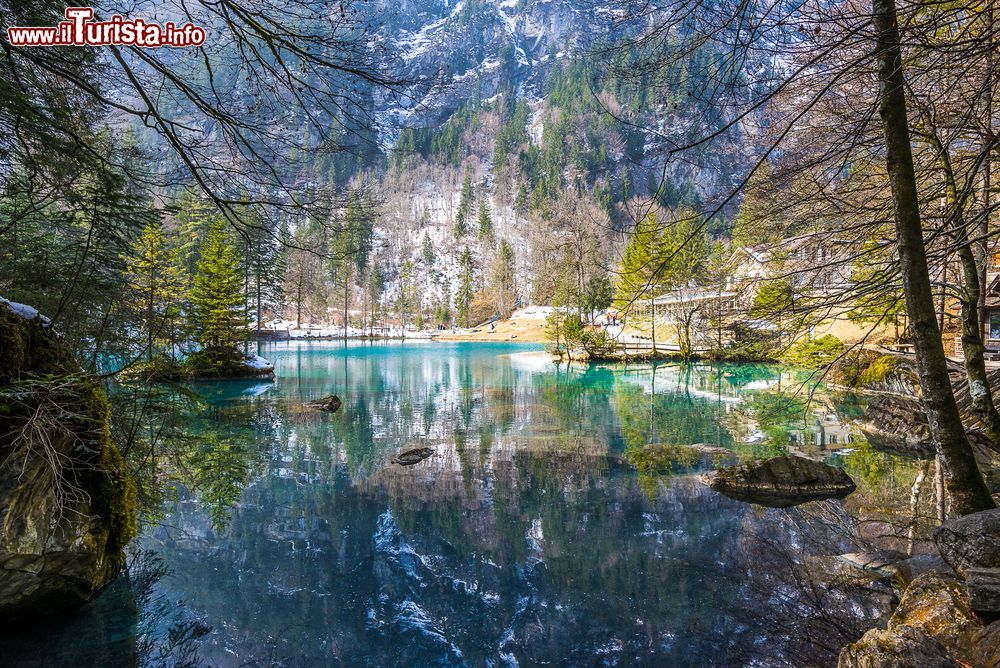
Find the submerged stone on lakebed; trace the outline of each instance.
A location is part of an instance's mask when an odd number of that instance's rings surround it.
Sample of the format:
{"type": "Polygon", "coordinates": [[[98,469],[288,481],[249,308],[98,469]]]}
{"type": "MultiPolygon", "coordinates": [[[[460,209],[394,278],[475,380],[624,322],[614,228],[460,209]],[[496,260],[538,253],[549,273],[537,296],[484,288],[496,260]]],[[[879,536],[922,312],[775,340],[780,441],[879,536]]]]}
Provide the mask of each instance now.
{"type": "Polygon", "coordinates": [[[776,508],[784,508],[815,500],[845,497],[856,489],[855,483],[843,470],[812,459],[796,456],[782,456],[764,460],[760,460],[704,474],[701,479],[707,486],[733,499],[776,508]]]}
{"type": "Polygon", "coordinates": [[[423,447],[405,451],[399,454],[391,462],[404,466],[412,466],[426,459],[435,453],[432,448],[427,447],[423,447]]]}
{"type": "Polygon", "coordinates": [[[333,413],[337,412],[341,406],[343,404],[337,395],[330,395],[318,401],[308,403],[307,406],[328,412],[333,413]]]}

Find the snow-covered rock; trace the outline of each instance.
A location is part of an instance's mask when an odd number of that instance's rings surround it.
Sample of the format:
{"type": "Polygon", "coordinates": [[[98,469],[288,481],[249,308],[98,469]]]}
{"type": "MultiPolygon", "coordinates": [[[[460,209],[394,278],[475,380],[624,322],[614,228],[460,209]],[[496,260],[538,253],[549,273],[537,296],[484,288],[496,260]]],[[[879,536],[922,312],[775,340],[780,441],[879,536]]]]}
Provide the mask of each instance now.
{"type": "Polygon", "coordinates": [[[246,357],[244,361],[244,364],[254,370],[261,373],[273,372],[274,368],[273,363],[258,355],[254,354],[246,357]]]}
{"type": "Polygon", "coordinates": [[[38,310],[28,305],[10,301],[4,298],[0,297],[0,305],[4,306],[12,312],[28,320],[40,319],[43,325],[48,326],[51,322],[49,318],[40,314],[38,310]]]}

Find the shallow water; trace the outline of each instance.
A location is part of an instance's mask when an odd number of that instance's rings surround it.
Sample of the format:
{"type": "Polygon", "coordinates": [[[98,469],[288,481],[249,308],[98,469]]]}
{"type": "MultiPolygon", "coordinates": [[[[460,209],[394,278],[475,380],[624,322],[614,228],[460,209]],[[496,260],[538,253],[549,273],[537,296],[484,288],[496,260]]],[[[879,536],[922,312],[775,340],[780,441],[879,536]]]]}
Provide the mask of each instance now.
{"type": "Polygon", "coordinates": [[[177,485],[160,518],[146,523],[136,546],[147,554],[147,566],[135,565],[130,589],[140,592],[136,605],[123,578],[72,622],[20,647],[63,664],[121,665],[192,662],[228,666],[257,665],[592,665],[727,666],[767,662],[782,653],[780,639],[756,618],[767,611],[768,598],[747,585],[755,568],[753,535],[783,535],[794,549],[800,539],[783,527],[789,514],[734,502],[701,486],[690,473],[712,466],[712,461],[686,458],[654,473],[637,473],[629,456],[645,445],[706,443],[757,456],[791,448],[830,453],[850,445],[850,430],[842,424],[857,405],[820,397],[809,407],[785,396],[802,378],[762,365],[556,366],[531,345],[459,343],[361,344],[275,343],[263,353],[276,364],[276,382],[199,383],[188,388],[196,400],[189,422],[190,449],[163,473],[177,485]],[[427,446],[436,454],[411,468],[390,463],[400,451],[427,446]],[[331,394],[341,397],[344,406],[332,416],[301,405],[331,394]],[[169,571],[161,579],[149,563],[169,571]]]}

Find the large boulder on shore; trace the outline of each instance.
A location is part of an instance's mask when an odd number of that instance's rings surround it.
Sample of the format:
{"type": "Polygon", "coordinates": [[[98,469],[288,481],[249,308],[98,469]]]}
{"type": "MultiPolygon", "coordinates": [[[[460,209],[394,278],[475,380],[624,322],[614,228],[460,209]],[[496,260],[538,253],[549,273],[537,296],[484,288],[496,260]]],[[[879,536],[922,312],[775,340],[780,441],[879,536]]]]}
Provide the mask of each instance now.
{"type": "Polygon", "coordinates": [[[0,617],[8,619],[63,612],[80,606],[113,579],[124,566],[124,547],[136,532],[135,485],[122,457],[110,438],[109,403],[97,380],[80,368],[67,348],[49,326],[47,320],[29,307],[0,299],[0,529],[0,617]]]}
{"type": "Polygon", "coordinates": [[[960,577],[965,577],[967,568],[1000,568],[1000,509],[992,509],[952,519],[945,522],[934,531],[933,539],[942,557],[955,571],[960,577]]]}
{"type": "Polygon", "coordinates": [[[926,573],[916,578],[907,588],[885,629],[870,629],[860,640],[843,648],[839,656],[838,668],[879,668],[950,667],[974,664],[978,636],[982,631],[982,624],[972,615],[965,590],[954,578],[935,573],[926,573]]]}
{"type": "Polygon", "coordinates": [[[764,460],[759,460],[702,475],[702,481],[711,488],[734,499],[776,508],[788,507],[814,500],[845,497],[856,489],[854,481],[842,470],[819,461],[797,456],[782,456],[764,460]]]}

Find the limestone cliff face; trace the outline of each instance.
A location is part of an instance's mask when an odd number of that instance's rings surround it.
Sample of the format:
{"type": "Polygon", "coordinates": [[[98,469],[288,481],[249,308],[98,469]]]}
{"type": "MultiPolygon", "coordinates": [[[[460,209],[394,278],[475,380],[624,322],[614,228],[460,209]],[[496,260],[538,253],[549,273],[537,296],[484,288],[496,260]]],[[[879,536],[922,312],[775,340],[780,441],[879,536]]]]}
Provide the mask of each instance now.
{"type": "Polygon", "coordinates": [[[136,532],[135,484],[110,436],[108,401],[97,380],[82,370],[44,318],[28,307],[0,300],[0,530],[0,618],[66,612],[88,600],[119,573],[124,563],[124,547],[136,532]]]}

